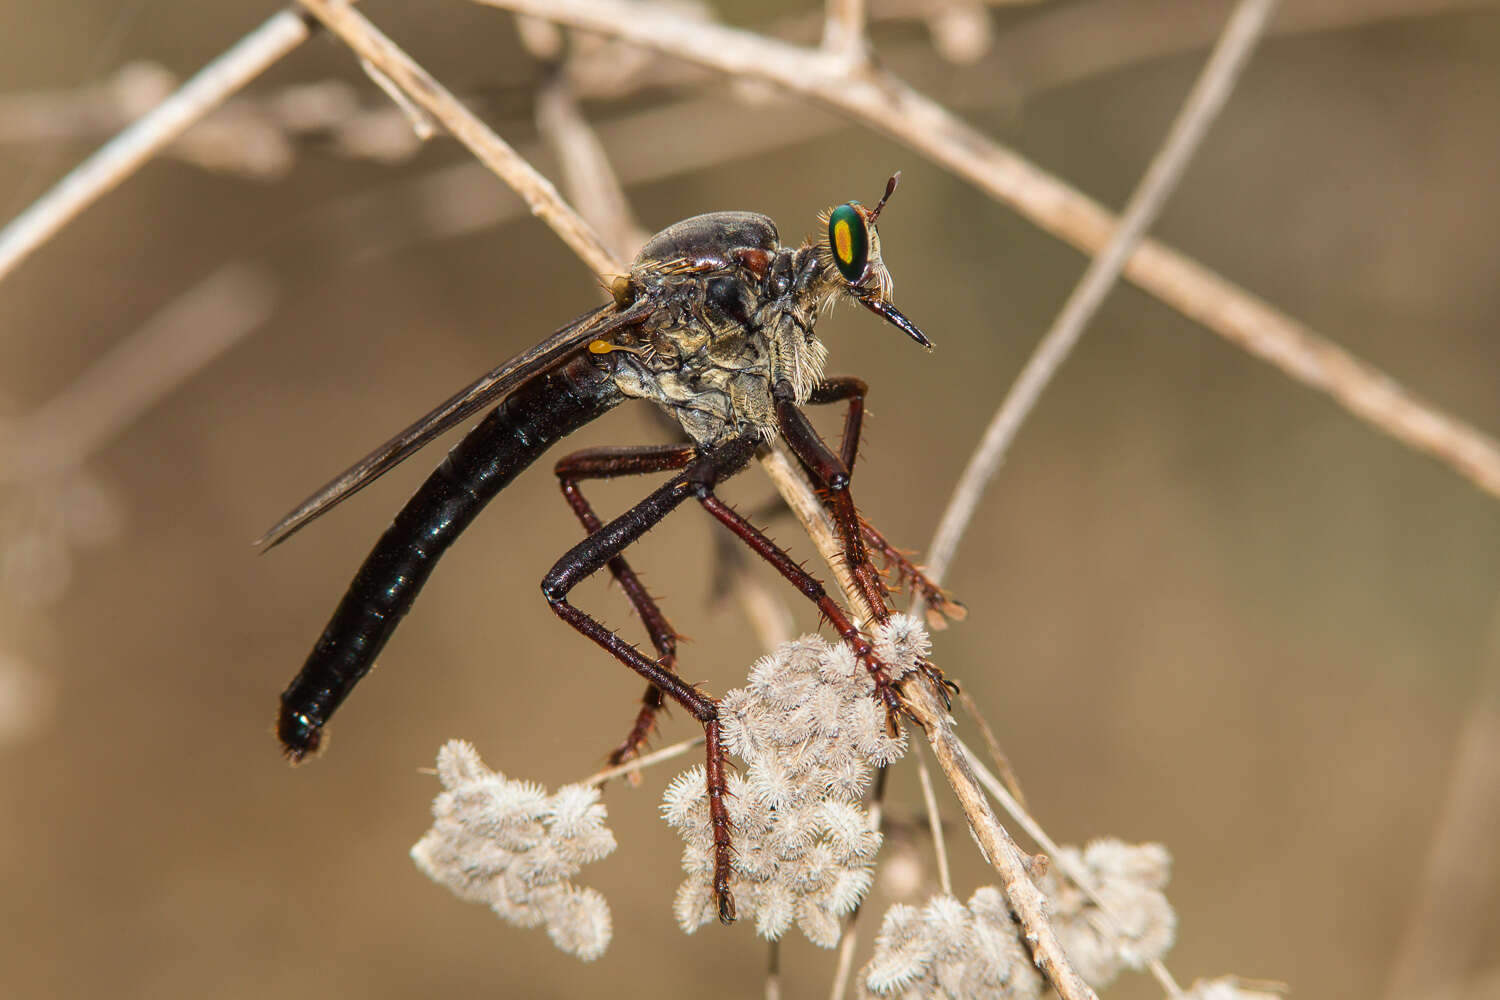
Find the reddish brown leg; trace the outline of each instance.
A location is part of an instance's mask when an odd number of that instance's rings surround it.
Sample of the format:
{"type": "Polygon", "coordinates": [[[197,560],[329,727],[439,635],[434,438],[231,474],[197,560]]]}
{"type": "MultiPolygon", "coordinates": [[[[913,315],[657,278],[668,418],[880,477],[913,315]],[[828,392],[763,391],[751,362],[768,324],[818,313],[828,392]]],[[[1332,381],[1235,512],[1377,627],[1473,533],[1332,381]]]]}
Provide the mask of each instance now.
{"type": "MultiPolygon", "coordinates": [[[[920,594],[928,609],[959,621],[966,615],[966,609],[933,582],[899,550],[894,547],[862,517],[857,517],[862,539],[879,552],[889,565],[895,568],[899,578],[916,593],[920,594]]],[[[865,382],[851,375],[828,378],[814,389],[807,401],[812,404],[848,403],[840,446],[840,458],[847,473],[851,474],[858,453],[864,412],[864,401],[868,388],[865,382]]],[[[929,624],[942,628],[942,617],[929,614],[929,624]]]]}
{"type": "Polygon", "coordinates": [[[699,492],[698,499],[705,508],[774,567],[804,595],[816,605],[874,678],[877,694],[887,708],[888,725],[892,733],[896,732],[896,715],[902,708],[889,671],[875,656],[871,643],[853,624],[848,615],[827,593],[822,583],[803,569],[795,560],[736,511],[707,490],[699,492]]]}
{"type": "Polygon", "coordinates": [[[868,521],[861,517],[860,523],[863,536],[869,547],[877,552],[896,572],[898,577],[913,593],[921,598],[928,611],[928,624],[936,629],[945,627],[944,617],[955,621],[962,620],[968,612],[963,604],[950,596],[945,590],[928,578],[920,567],[910,561],[906,553],[892,545],[868,521]]]}
{"type": "MultiPolygon", "coordinates": [[[[684,468],[692,459],[696,450],[687,444],[630,448],[594,448],[573,453],[559,460],[554,470],[565,498],[588,534],[592,535],[603,526],[579,487],[580,480],[612,478],[627,475],[645,474],[684,468]]],[[[607,566],[639,616],[658,655],[657,663],[666,670],[676,673],[676,633],[653,598],[623,556],[617,555],[608,561],[607,566]]],[[[664,705],[662,690],[654,684],[648,684],[642,697],[642,703],[628,735],[608,756],[610,764],[619,764],[636,756],[654,728],[656,715],[664,705]]]]}
{"type": "Polygon", "coordinates": [[[685,469],[632,508],[600,527],[566,553],[542,579],[542,591],[556,614],[679,704],[703,725],[707,744],[706,785],[714,844],[714,884],[721,922],[730,923],[735,919],[735,905],[729,887],[732,870],[730,824],[725,798],[727,791],[717,703],[655,661],[651,660],[596,619],[571,604],[566,597],[579,582],[603,568],[690,496],[710,495],[713,485],[743,468],[758,445],[758,436],[733,441],[693,456],[685,469]]]}

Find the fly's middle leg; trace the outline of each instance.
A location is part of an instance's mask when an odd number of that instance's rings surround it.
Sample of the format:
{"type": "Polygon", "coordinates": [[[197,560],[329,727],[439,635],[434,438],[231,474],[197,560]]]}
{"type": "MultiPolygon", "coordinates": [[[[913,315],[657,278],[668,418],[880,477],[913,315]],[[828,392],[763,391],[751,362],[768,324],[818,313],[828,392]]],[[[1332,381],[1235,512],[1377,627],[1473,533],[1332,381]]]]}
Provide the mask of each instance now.
{"type": "MultiPolygon", "coordinates": [[[[944,619],[960,620],[967,614],[964,606],[933,581],[899,549],[889,543],[880,532],[854,511],[845,486],[842,498],[833,497],[830,505],[843,530],[845,521],[852,515],[857,521],[859,534],[867,546],[874,549],[913,593],[921,596],[929,612],[929,624],[936,629],[944,626],[944,619]]],[[[808,401],[815,405],[847,402],[847,407],[838,456],[850,478],[858,455],[868,386],[863,380],[852,376],[829,377],[815,387],[808,401]]],[[[845,551],[851,557],[858,554],[845,551]]]]}
{"type": "MultiPolygon", "coordinates": [[[[597,532],[604,526],[581,491],[580,481],[682,469],[693,459],[696,450],[686,444],[629,448],[595,448],[572,453],[559,461],[554,470],[565,498],[588,534],[597,532]]],[[[658,655],[657,663],[666,670],[676,673],[677,634],[624,556],[616,555],[606,565],[638,615],[658,655]]],[[[619,764],[636,757],[654,728],[656,716],[665,703],[661,689],[653,683],[647,685],[635,720],[627,735],[608,756],[610,764],[619,764]]]]}
{"type": "MultiPolygon", "coordinates": [[[[714,847],[714,884],[720,921],[727,924],[735,919],[735,903],[729,887],[732,873],[730,824],[727,803],[727,781],[717,702],[659,663],[651,659],[592,616],[571,604],[566,597],[579,582],[606,566],[689,497],[695,496],[742,468],[753,454],[758,439],[743,439],[689,457],[685,469],[628,511],[600,526],[563,556],[542,580],[541,588],[555,614],[649,681],[661,694],[683,706],[704,727],[706,747],[706,786],[714,847]]],[[[585,453],[591,462],[600,458],[597,453],[585,453]]]]}

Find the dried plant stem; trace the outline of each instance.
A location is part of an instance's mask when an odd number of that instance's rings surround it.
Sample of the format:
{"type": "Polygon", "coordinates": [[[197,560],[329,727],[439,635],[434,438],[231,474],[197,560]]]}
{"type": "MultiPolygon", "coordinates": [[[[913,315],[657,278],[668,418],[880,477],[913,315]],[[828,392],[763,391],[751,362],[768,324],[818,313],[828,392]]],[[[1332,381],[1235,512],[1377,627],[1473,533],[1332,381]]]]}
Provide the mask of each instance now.
{"type": "Polygon", "coordinates": [[[950,867],[947,854],[942,821],[931,778],[925,760],[919,752],[916,757],[916,765],[931,834],[933,840],[941,887],[944,894],[953,897],[953,887],[950,867]]]}
{"type": "Polygon", "coordinates": [[[866,35],[867,10],[865,0],[826,0],[825,22],[822,42],[823,50],[844,60],[851,69],[867,60],[866,35]]]}
{"type": "Polygon", "coordinates": [[[630,259],[649,237],[637,221],[621,184],[596,133],[582,113],[570,82],[564,74],[554,72],[541,85],[536,102],[536,118],[539,134],[552,151],[562,174],[564,188],[580,215],[600,232],[614,255],[620,259],[630,259]]]}
{"type": "MultiPolygon", "coordinates": [[[[1030,837],[1047,852],[1053,862],[1078,886],[1109,920],[1117,922],[1117,918],[1106,901],[1098,894],[1085,871],[1069,863],[1057,844],[1020,802],[1015,799],[998,779],[986,769],[973,750],[960,740],[956,740],[957,746],[983,786],[1030,837]]],[[[1160,958],[1148,962],[1148,968],[1170,997],[1180,995],[1181,988],[1160,958]]]]}
{"type": "Polygon", "coordinates": [[[979,710],[977,703],[967,692],[961,690],[956,697],[977,727],[1000,777],[1005,783],[1007,788],[1024,809],[1030,810],[1018,778],[987,720],[979,710]]]}
{"type": "MultiPolygon", "coordinates": [[[[1027,859],[998,822],[963,755],[962,748],[952,730],[952,720],[927,682],[906,683],[902,700],[914,719],[920,724],[986,858],[1000,876],[1000,888],[1020,921],[1024,940],[1038,968],[1063,1000],[1097,1000],[1094,992],[1070,966],[1047,917],[1046,899],[1029,878],[1027,859]]],[[[835,530],[809,483],[791,461],[778,440],[761,463],[835,575],[851,609],[868,619],[872,616],[849,577],[835,530]]]]}
{"type": "MultiPolygon", "coordinates": [[[[1127,204],[1119,224],[1101,253],[1094,257],[1045,336],[1041,339],[989,424],[958,483],[927,552],[926,572],[936,582],[942,581],[990,479],[997,473],[1016,434],[1118,279],[1123,267],[1156,219],[1227,100],[1262,35],[1277,0],[1240,0],[1162,144],[1127,204]]],[[[922,616],[921,596],[915,598],[912,615],[922,616]]]]}
{"type": "Polygon", "coordinates": [[[698,736],[663,748],[631,760],[625,763],[604,769],[585,779],[582,784],[599,785],[613,778],[634,773],[642,769],[683,755],[703,744],[705,738],[698,736]]]}
{"type": "Polygon", "coordinates": [[[288,10],[274,15],[199,72],[168,98],[104,145],[0,231],[0,280],[92,203],[110,191],[211,110],[305,40],[310,34],[310,25],[299,12],[288,10]]]}
{"type": "Polygon", "coordinates": [[[1461,977],[1483,948],[1482,941],[1487,934],[1484,910],[1497,887],[1500,853],[1495,831],[1500,828],[1500,617],[1497,613],[1492,625],[1477,690],[1470,700],[1434,824],[1432,837],[1417,877],[1415,898],[1406,909],[1405,924],[1387,972],[1384,997],[1394,1000],[1437,992],[1459,996],[1461,977]]]}
{"type": "Polygon", "coordinates": [[[531,212],[546,222],[573,252],[599,276],[622,272],[623,266],[609,251],[592,228],[563,201],[556,188],[419,65],[344,0],[298,0],[363,59],[374,65],[444,127],[523,198],[531,212]]]}
{"type": "Polygon", "coordinates": [[[767,944],[767,971],[764,992],[765,1000],[781,1000],[782,993],[781,984],[780,939],[771,939],[767,944]]]}
{"type": "MultiPolygon", "coordinates": [[[[474,0],[480,3],[611,36],[737,77],[763,81],[822,104],[893,137],[1013,208],[1048,232],[1090,254],[1100,253],[1117,227],[1118,219],[1097,203],[1003,147],[889,73],[869,64],[851,75],[838,57],[718,25],[692,20],[655,5],[617,0],[474,0]]],[[[1200,264],[1154,241],[1144,240],[1125,264],[1125,276],[1144,290],[1296,380],[1333,398],[1349,411],[1408,446],[1439,459],[1492,495],[1500,497],[1500,443],[1406,391],[1388,376],[1200,264]]]]}

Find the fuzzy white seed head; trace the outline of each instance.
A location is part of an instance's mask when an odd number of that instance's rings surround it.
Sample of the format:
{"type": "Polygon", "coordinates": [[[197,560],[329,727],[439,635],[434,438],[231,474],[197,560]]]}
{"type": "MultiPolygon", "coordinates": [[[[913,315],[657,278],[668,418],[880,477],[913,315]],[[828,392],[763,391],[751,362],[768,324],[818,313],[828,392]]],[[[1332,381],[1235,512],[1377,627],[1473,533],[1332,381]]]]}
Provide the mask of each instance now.
{"type": "Polygon", "coordinates": [[[1176,916],[1161,890],[1170,878],[1170,856],[1161,844],[1129,845],[1117,840],[1095,840],[1085,848],[1061,847],[1061,859],[1038,884],[1050,900],[1056,934],[1078,973],[1095,988],[1106,986],[1125,968],[1138,969],[1167,952],[1175,938],[1176,916]],[[1061,874],[1061,868],[1080,867],[1104,904],[1107,914],[1061,874]]]}
{"type": "Polygon", "coordinates": [[[587,961],[601,956],[610,939],[611,925],[607,903],[596,890],[574,886],[570,881],[582,865],[610,854],[616,846],[597,788],[570,785],[551,795],[534,783],[514,781],[486,768],[471,744],[452,740],[439,752],[437,772],[444,788],[433,804],[434,825],[412,849],[411,856],[423,872],[467,901],[487,903],[497,915],[522,927],[544,925],[555,945],[587,961]]]}
{"type": "Polygon", "coordinates": [[[1042,994],[1043,983],[1019,939],[1009,908],[994,909],[999,892],[985,887],[977,891],[967,906],[951,896],[937,895],[921,910],[899,903],[888,911],[876,939],[875,954],[860,974],[863,997],[994,998],[998,1000],[1032,1000],[1042,994]]]}
{"type": "MultiPolygon", "coordinates": [[[[728,802],[735,850],[731,887],[740,914],[753,919],[760,935],[775,940],[795,925],[815,944],[832,948],[838,940],[841,919],[856,908],[871,884],[873,859],[882,841],[862,805],[874,768],[897,760],[906,750],[906,735],[890,736],[884,705],[875,701],[872,677],[844,644],[831,644],[816,636],[803,636],[757,661],[744,688],[729,692],[719,706],[725,748],[747,763],[741,774],[730,774],[728,802]]],[[[688,932],[717,917],[712,891],[713,847],[702,767],[684,772],[667,787],[661,815],[685,840],[683,863],[687,879],[678,893],[675,911],[679,924],[688,932]]],[[[914,658],[928,648],[921,624],[897,615],[891,627],[876,630],[877,645],[904,658],[882,660],[898,679],[919,668],[914,658]]]]}

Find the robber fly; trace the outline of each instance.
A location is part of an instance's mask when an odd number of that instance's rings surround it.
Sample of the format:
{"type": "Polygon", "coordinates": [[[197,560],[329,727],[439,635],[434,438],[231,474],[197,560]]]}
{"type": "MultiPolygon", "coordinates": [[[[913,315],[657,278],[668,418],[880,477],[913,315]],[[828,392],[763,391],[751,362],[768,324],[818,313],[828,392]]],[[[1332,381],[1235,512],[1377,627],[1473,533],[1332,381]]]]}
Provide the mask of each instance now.
{"type": "Polygon", "coordinates": [[[566,499],[588,533],[547,572],[540,587],[556,615],[650,681],[635,723],[610,759],[624,762],[641,748],[666,697],[680,704],[705,727],[708,788],[715,843],[715,885],[722,922],[734,920],[724,769],[716,702],[679,678],[675,670],[676,634],[621,553],[684,501],[695,499],[813,601],[873,675],[892,720],[900,701],[870,643],[818,581],[714,493],[717,485],[740,470],[772,439],[783,438],[810,474],[838,528],[845,557],[869,606],[886,614],[886,585],[866,553],[867,536],[935,606],[957,608],[859,518],[847,489],[859,442],[866,384],[853,377],[823,378],[826,350],[813,331],[818,315],[836,299],[853,299],[930,349],[929,340],[891,302],[892,284],[874,223],[900,180],[897,173],[873,209],[852,201],[822,213],[825,236],[794,249],[780,246],[774,222],[756,213],[719,212],[686,219],[655,235],[611,288],[613,301],[580,317],[465,388],[318,491],[268,532],[258,543],[268,549],[365,486],[446,429],[499,399],[499,403],[453,450],[400,511],[363,563],[299,674],[283,694],[277,732],[287,756],[295,762],[317,749],[327,721],[371,666],[445,550],[492,498],[555,442],[631,397],[654,401],[679,421],[690,443],[589,449],[562,458],[555,470],[566,499]],[[607,566],[634,605],[658,655],[651,659],[567,599],[576,583],[607,566]],[[579,488],[584,480],[665,472],[673,475],[645,499],[608,523],[601,522],[579,488]],[[846,402],[844,435],[837,454],[818,436],[799,406],[846,402]]]}

